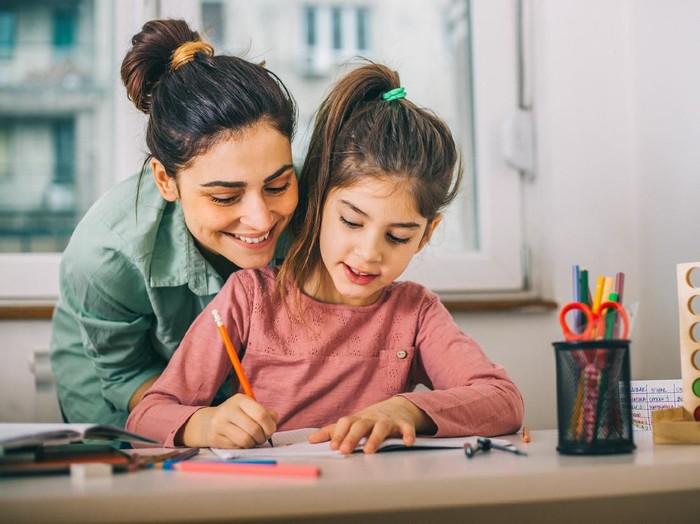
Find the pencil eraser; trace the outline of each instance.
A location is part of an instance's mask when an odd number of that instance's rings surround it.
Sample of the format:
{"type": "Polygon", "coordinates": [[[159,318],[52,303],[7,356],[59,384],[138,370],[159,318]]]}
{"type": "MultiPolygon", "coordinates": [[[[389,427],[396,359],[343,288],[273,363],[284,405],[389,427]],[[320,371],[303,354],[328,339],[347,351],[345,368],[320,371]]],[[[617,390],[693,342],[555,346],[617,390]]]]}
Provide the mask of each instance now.
{"type": "Polygon", "coordinates": [[[83,485],[87,483],[98,482],[111,481],[112,471],[112,467],[110,464],[98,463],[85,463],[83,464],[71,464],[70,467],[71,483],[75,485],[83,485]]]}

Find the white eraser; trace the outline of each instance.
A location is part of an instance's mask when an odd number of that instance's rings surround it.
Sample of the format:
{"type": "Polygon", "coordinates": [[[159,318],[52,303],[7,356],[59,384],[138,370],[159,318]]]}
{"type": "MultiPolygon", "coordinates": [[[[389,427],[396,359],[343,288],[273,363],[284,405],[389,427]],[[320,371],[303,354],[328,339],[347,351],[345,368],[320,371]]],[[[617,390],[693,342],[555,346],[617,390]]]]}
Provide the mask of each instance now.
{"type": "Polygon", "coordinates": [[[110,464],[98,463],[86,463],[82,464],[70,464],[71,483],[82,485],[88,482],[107,480],[111,480],[112,472],[112,467],[110,464]]]}

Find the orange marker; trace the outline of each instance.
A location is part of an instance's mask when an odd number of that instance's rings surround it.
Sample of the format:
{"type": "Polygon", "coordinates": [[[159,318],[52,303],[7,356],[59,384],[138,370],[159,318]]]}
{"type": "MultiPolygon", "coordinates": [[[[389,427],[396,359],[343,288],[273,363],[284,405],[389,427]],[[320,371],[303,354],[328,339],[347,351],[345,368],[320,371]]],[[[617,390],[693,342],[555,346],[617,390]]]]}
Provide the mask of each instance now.
{"type": "Polygon", "coordinates": [[[307,477],[305,478],[318,477],[320,474],[320,469],[316,466],[300,464],[260,464],[221,462],[199,461],[172,462],[166,469],[172,469],[189,472],[206,473],[220,473],[288,477],[307,477]]]}
{"type": "MultiPolygon", "coordinates": [[[[222,338],[226,349],[236,374],[243,389],[245,394],[254,400],[256,399],[247,377],[243,369],[239,358],[223,322],[221,315],[217,309],[213,309],[212,314],[222,338]]],[[[269,438],[268,441],[271,447],[273,446],[272,438],[269,438]]]]}
{"type": "Polygon", "coordinates": [[[529,430],[527,427],[523,427],[522,437],[522,441],[525,443],[529,443],[530,441],[530,435],[529,430]]]}

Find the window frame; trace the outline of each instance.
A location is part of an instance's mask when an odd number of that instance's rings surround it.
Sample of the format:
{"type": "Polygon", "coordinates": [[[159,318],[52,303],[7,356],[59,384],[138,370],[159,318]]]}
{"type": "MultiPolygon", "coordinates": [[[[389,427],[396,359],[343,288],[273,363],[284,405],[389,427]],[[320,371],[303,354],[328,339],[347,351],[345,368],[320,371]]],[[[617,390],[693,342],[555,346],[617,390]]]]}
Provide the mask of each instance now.
{"type": "Polygon", "coordinates": [[[428,244],[415,258],[401,279],[418,281],[443,296],[457,298],[492,292],[509,293],[523,292],[527,286],[527,252],[523,240],[522,179],[518,170],[507,164],[502,153],[502,129],[506,121],[517,109],[520,89],[519,78],[518,5],[516,1],[472,1],[470,7],[471,25],[473,111],[474,129],[474,159],[465,159],[465,169],[469,170],[472,164],[475,171],[477,223],[479,243],[477,250],[458,253],[435,253],[428,244]]]}
{"type": "MultiPolygon", "coordinates": [[[[444,297],[460,299],[474,297],[483,299],[484,295],[521,293],[527,289],[527,265],[523,238],[522,179],[518,170],[508,165],[501,152],[501,129],[505,121],[518,107],[519,82],[518,55],[518,2],[514,0],[471,0],[471,37],[474,51],[472,57],[475,139],[474,159],[464,159],[467,171],[472,163],[476,169],[476,192],[479,247],[476,251],[457,253],[439,253],[431,249],[430,244],[417,255],[401,279],[419,281],[444,297]]],[[[58,298],[60,253],[0,253],[0,301],[34,300],[53,301],[58,298]]],[[[130,12],[128,20],[117,20],[118,34],[131,34],[140,27],[139,16],[149,18],[161,13],[150,13],[147,0],[130,0],[137,8],[130,12]]],[[[130,148],[125,142],[133,139],[133,134],[116,131],[115,148],[130,148]]],[[[118,98],[124,94],[120,90],[115,94],[117,107],[126,103],[118,98]]]]}

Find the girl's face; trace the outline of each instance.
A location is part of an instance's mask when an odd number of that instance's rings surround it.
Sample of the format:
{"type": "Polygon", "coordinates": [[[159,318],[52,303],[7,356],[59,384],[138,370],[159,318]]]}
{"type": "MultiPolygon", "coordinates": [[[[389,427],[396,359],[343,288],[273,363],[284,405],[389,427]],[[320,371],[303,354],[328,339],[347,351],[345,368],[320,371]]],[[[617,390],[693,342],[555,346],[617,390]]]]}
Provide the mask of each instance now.
{"type": "Polygon", "coordinates": [[[304,291],[320,301],[358,306],[369,305],[378,299],[383,288],[396,280],[403,272],[413,257],[428,241],[434,229],[440,221],[440,216],[430,224],[418,211],[413,197],[402,183],[390,178],[369,178],[353,186],[331,190],[324,205],[320,237],[320,251],[323,264],[318,273],[305,287],[304,291]]]}
{"type": "Polygon", "coordinates": [[[277,241],[289,221],[298,201],[298,189],[293,167],[290,141],[267,123],[260,123],[223,139],[179,173],[176,181],[168,177],[161,163],[155,159],[151,163],[155,179],[164,198],[170,201],[180,200],[187,227],[201,248],[222,256],[241,268],[255,268],[267,265],[273,257],[277,241]]]}

